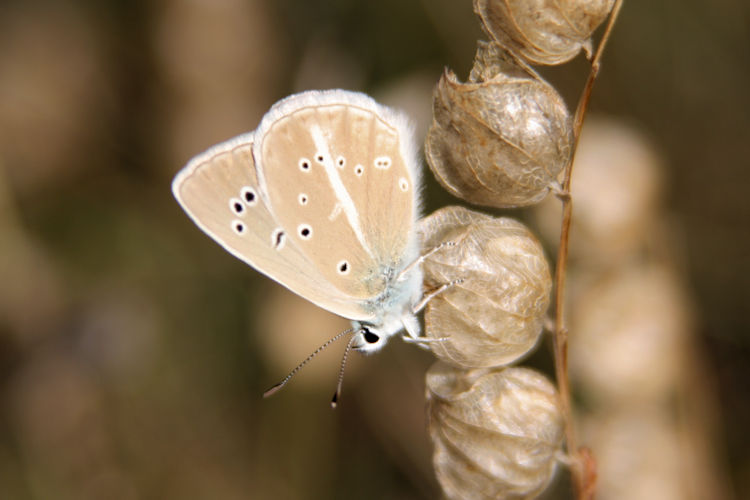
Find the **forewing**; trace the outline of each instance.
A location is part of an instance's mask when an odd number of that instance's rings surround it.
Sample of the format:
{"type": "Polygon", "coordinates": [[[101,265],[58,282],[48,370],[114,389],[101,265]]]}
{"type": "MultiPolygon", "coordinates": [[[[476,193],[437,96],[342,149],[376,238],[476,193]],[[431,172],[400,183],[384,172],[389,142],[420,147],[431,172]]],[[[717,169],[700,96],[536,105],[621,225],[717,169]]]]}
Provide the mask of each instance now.
{"type": "Polygon", "coordinates": [[[411,132],[404,117],[360,94],[342,91],[300,93],[280,102],[265,116],[256,134],[255,157],[259,159],[259,178],[271,201],[270,207],[275,217],[289,232],[304,254],[337,289],[356,300],[367,301],[383,293],[389,279],[416,258],[417,248],[414,227],[416,218],[417,190],[416,159],[412,148],[411,132]]]}
{"type": "Polygon", "coordinates": [[[252,152],[253,139],[252,134],[246,134],[216,146],[192,159],[175,178],[172,186],[174,195],[182,207],[199,227],[232,254],[281,284],[310,301],[336,314],[352,319],[366,320],[371,317],[328,282],[289,236],[280,223],[276,221],[268,208],[267,197],[260,188],[252,152]]]}

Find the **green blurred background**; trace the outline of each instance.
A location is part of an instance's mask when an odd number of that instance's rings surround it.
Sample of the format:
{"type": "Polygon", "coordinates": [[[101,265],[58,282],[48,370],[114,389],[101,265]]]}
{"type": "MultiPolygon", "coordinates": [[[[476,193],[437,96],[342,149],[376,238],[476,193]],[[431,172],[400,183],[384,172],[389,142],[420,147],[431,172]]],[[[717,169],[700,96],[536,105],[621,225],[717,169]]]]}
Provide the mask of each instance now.
{"type": "MultiPolygon", "coordinates": [[[[247,0],[69,1],[5,0],[0,7],[0,497],[11,499],[437,498],[425,428],[423,374],[432,361],[430,354],[395,341],[381,355],[351,360],[341,407],[333,413],[327,405],[335,384],[341,347],[331,349],[275,397],[262,401],[260,394],[345,323],[300,301],[230,256],[197,229],[181,211],[169,192],[170,179],[194,153],[254,127],[273,101],[307,88],[343,87],[368,92],[384,102],[408,108],[424,133],[430,117],[431,89],[445,65],[466,77],[481,33],[468,0],[247,0]]],[[[750,421],[748,300],[750,251],[748,228],[750,131],[750,4],[743,0],[626,2],[595,88],[591,111],[612,115],[641,129],[663,153],[673,228],[680,235],[698,322],[698,345],[718,396],[721,464],[738,498],[750,498],[750,421]]],[[[580,57],[568,65],[544,71],[573,107],[588,70],[580,57]]],[[[453,200],[429,178],[425,193],[426,213],[453,200]]],[[[549,365],[549,346],[543,343],[537,364],[549,365]]]]}

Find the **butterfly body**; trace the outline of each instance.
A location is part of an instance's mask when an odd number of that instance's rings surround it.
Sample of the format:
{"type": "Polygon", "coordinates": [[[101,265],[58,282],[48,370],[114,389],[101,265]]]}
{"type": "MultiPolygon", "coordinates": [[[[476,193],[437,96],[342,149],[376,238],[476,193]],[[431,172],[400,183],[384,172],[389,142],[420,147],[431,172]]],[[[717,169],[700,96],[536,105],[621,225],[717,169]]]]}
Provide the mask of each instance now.
{"type": "Polygon", "coordinates": [[[419,208],[417,149],[406,117],[362,94],[340,90],[302,92],[274,104],[255,131],[226,141],[193,158],[173,180],[173,193],[182,207],[201,229],[241,260],[317,305],[352,320],[356,331],[353,347],[367,353],[379,349],[389,337],[404,329],[413,337],[420,335],[414,309],[421,296],[422,281],[421,268],[410,265],[420,256],[415,226],[419,208]]]}
{"type": "Polygon", "coordinates": [[[389,267],[379,269],[386,281],[381,294],[372,299],[365,307],[373,312],[375,319],[368,321],[354,321],[353,326],[357,331],[363,330],[353,344],[353,348],[366,353],[377,351],[387,342],[388,338],[404,330],[413,338],[418,338],[420,334],[420,326],[415,314],[414,308],[421,295],[422,276],[421,269],[414,267],[402,278],[401,274],[395,272],[396,268],[389,267]],[[414,292],[419,289],[419,293],[414,292]]]}

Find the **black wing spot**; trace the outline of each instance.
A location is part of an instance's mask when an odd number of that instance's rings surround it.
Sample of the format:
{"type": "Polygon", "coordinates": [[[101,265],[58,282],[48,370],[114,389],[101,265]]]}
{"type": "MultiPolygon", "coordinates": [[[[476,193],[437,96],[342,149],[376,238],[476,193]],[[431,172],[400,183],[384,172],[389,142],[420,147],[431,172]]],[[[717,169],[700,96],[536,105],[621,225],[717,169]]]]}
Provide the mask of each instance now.
{"type": "Polygon", "coordinates": [[[391,158],[388,156],[380,156],[375,159],[374,164],[376,168],[381,169],[388,169],[391,165],[391,158]]]}
{"type": "Polygon", "coordinates": [[[281,229],[276,229],[272,235],[272,243],[275,249],[279,250],[283,247],[285,240],[285,232],[281,229]]]}
{"type": "Polygon", "coordinates": [[[242,235],[245,231],[245,225],[240,221],[234,221],[232,225],[232,226],[234,230],[238,235],[242,235]]]}
{"type": "Polygon", "coordinates": [[[298,226],[298,233],[301,238],[306,239],[310,239],[312,236],[312,228],[310,225],[306,224],[302,224],[298,226]]]}
{"type": "Polygon", "coordinates": [[[245,186],[242,190],[242,197],[247,204],[251,206],[255,204],[257,200],[257,196],[254,190],[250,187],[245,186]]]}
{"type": "Polygon", "coordinates": [[[231,198],[229,201],[229,207],[232,212],[237,215],[243,215],[245,211],[245,207],[241,200],[237,198],[231,198]]]}

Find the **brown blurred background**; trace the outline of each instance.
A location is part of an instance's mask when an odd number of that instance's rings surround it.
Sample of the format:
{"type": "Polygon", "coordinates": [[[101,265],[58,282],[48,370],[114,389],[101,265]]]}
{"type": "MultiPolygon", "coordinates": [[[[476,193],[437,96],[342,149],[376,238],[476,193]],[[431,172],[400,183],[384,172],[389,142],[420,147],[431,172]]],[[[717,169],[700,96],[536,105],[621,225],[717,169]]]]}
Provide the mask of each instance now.
{"type": "MultiPolygon", "coordinates": [[[[334,0],[245,0],[73,1],[5,0],[0,6],[0,497],[11,499],[179,499],[437,498],[424,417],[424,372],[433,360],[428,353],[397,341],[373,358],[351,357],[341,407],[333,413],[329,407],[342,346],[332,348],[275,397],[263,401],[259,395],[316,346],[347,325],[296,298],[233,258],[200,232],[179,209],[168,188],[172,177],[194,153],[253,127],[274,101],[301,89],[338,87],[361,90],[413,114],[422,137],[430,120],[431,88],[445,65],[466,77],[480,32],[468,0],[334,0]]],[[[716,395],[718,463],[728,491],[750,499],[750,334],[747,317],[750,265],[749,203],[750,101],[750,5],[743,0],[626,2],[594,92],[592,111],[619,119],[646,134],[663,158],[667,206],[688,293],[693,299],[701,379],[716,395]]],[[[545,73],[573,107],[587,72],[581,58],[545,73]]],[[[426,212],[455,201],[427,177],[426,212]]],[[[549,346],[545,342],[531,363],[549,368],[549,346]]],[[[550,495],[566,498],[564,477],[550,495]]]]}

